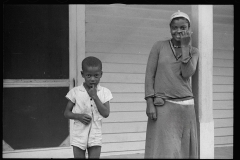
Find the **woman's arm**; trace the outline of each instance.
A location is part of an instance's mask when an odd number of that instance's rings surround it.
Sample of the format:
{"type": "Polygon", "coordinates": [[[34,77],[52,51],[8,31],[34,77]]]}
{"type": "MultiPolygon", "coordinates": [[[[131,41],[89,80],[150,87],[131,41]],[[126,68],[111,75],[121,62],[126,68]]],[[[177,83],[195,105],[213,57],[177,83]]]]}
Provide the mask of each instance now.
{"type": "Polygon", "coordinates": [[[154,91],[154,87],[155,75],[157,68],[159,56],[159,51],[158,47],[159,43],[158,42],[154,44],[151,50],[149,55],[146,69],[145,78],[145,100],[148,97],[153,97],[155,93],[154,91]]]}
{"type": "Polygon", "coordinates": [[[196,48],[194,49],[190,46],[188,47],[183,47],[182,50],[182,60],[181,69],[182,77],[187,78],[191,77],[195,72],[196,70],[198,60],[199,56],[199,52],[196,48]]]}

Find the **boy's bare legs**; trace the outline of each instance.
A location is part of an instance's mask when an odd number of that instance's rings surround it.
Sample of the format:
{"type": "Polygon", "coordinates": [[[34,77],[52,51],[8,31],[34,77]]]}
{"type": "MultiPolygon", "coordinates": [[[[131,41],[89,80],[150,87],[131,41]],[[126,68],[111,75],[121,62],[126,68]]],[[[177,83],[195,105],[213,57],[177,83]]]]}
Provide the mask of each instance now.
{"type": "Polygon", "coordinates": [[[74,159],[75,158],[80,158],[85,159],[86,158],[85,155],[86,150],[83,150],[75,146],[73,146],[74,159]]]}
{"type": "Polygon", "coordinates": [[[101,146],[91,146],[93,147],[89,147],[88,150],[88,157],[91,158],[100,158],[101,148],[101,146]]]}

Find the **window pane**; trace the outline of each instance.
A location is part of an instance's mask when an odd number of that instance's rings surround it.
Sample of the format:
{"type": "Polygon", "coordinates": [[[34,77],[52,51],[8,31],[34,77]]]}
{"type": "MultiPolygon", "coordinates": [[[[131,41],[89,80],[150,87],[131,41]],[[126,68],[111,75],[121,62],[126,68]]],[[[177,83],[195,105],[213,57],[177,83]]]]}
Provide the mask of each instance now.
{"type": "Polygon", "coordinates": [[[4,5],[3,10],[3,74],[3,78],[6,79],[68,79],[69,75],[69,30],[68,5],[4,5]]]}
{"type": "Polygon", "coordinates": [[[64,117],[64,111],[67,103],[67,99],[65,97],[69,89],[68,87],[54,88],[56,87],[48,88],[34,88],[3,88],[3,140],[8,144],[15,150],[16,149],[42,148],[49,147],[56,147],[60,146],[63,141],[68,137],[69,133],[69,126],[68,119],[64,117]]]}

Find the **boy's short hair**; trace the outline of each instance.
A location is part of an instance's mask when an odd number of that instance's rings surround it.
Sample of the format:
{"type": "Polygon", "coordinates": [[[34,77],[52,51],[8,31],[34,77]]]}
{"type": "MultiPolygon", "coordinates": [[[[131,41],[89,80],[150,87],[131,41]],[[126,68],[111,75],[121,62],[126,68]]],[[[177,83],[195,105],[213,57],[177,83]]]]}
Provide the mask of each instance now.
{"type": "Polygon", "coordinates": [[[87,57],[82,61],[82,70],[86,69],[84,68],[87,67],[99,67],[102,71],[102,63],[98,58],[91,56],[87,57]]]}

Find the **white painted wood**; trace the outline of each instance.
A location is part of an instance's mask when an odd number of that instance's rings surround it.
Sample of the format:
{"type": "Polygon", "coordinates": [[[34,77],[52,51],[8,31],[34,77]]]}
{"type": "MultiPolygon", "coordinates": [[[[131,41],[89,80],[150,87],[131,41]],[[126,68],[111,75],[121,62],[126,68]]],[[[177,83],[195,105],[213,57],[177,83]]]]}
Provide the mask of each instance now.
{"type": "Polygon", "coordinates": [[[146,137],[146,132],[135,132],[131,133],[126,133],[110,134],[103,134],[103,143],[108,143],[119,142],[123,143],[139,141],[145,141],[146,137]]]}
{"type": "Polygon", "coordinates": [[[216,145],[233,145],[233,136],[218,136],[220,137],[216,136],[214,139],[216,145]]]}
{"type": "Polygon", "coordinates": [[[222,67],[226,67],[233,68],[233,60],[221,59],[213,59],[213,66],[218,67],[216,66],[222,67]]]}
{"type": "Polygon", "coordinates": [[[218,85],[227,84],[228,85],[233,84],[233,76],[221,76],[215,75],[217,76],[213,76],[213,83],[214,85],[218,85]]]}
{"type": "Polygon", "coordinates": [[[108,118],[103,119],[104,124],[106,122],[140,122],[147,121],[147,116],[145,110],[144,112],[140,111],[141,112],[115,112],[110,114],[108,118]]]}
{"type": "Polygon", "coordinates": [[[138,54],[122,54],[124,53],[119,54],[115,53],[116,54],[108,53],[88,53],[90,52],[86,53],[86,56],[94,56],[100,59],[104,63],[112,63],[129,64],[144,64],[146,65],[147,63],[148,55],[138,54]]]}
{"type": "Polygon", "coordinates": [[[106,152],[111,152],[128,151],[141,150],[145,149],[145,141],[137,141],[135,142],[131,142],[115,143],[104,143],[102,147],[102,151],[103,153],[106,152]]]}
{"type": "Polygon", "coordinates": [[[81,67],[82,61],[85,57],[86,48],[85,45],[86,40],[85,37],[85,5],[76,5],[76,21],[77,27],[76,31],[77,39],[76,45],[77,45],[76,51],[77,55],[77,83],[75,84],[80,85],[83,81],[83,79],[81,75],[82,65],[81,67]]]}
{"type": "Polygon", "coordinates": [[[199,130],[199,158],[214,158],[214,133],[213,110],[213,97],[212,93],[213,87],[213,77],[212,79],[213,71],[213,9],[212,5],[192,5],[192,29],[194,33],[193,41],[193,45],[198,48],[200,53],[199,58],[198,64],[197,71],[193,77],[192,81],[193,91],[195,98],[195,102],[197,111],[197,115],[199,130]]]}
{"type": "Polygon", "coordinates": [[[233,76],[233,68],[218,67],[213,67],[213,75],[216,76],[214,75],[227,76],[233,76]]]}
{"type": "Polygon", "coordinates": [[[102,66],[103,71],[105,72],[114,73],[114,72],[121,73],[130,73],[134,74],[137,73],[141,73],[145,74],[146,69],[146,65],[144,64],[120,64],[114,63],[116,64],[110,63],[103,63],[102,66]]]}
{"type": "Polygon", "coordinates": [[[214,118],[233,118],[233,110],[213,110],[214,114],[214,118]]]}
{"type": "Polygon", "coordinates": [[[123,103],[121,102],[117,103],[111,102],[110,105],[110,109],[111,113],[121,111],[146,111],[146,102],[123,102],[123,103]]]}
{"type": "Polygon", "coordinates": [[[223,128],[215,128],[215,135],[216,137],[220,136],[224,136],[228,135],[229,136],[233,136],[233,127],[227,127],[223,128]]]}
{"type": "Polygon", "coordinates": [[[6,88],[23,87],[69,87],[70,82],[69,79],[3,79],[3,87],[6,88]]]}
{"type": "Polygon", "coordinates": [[[212,109],[233,109],[233,101],[231,100],[225,101],[227,100],[223,100],[219,101],[213,101],[213,104],[214,108],[212,109]]]}
{"type": "Polygon", "coordinates": [[[147,124],[147,120],[139,122],[133,121],[135,122],[117,122],[111,123],[113,122],[109,123],[105,122],[104,121],[102,129],[103,133],[103,134],[118,133],[132,133],[132,132],[136,133],[141,132],[145,132],[146,130],[147,124]]]}
{"type": "Polygon", "coordinates": [[[112,101],[113,102],[132,102],[130,103],[136,102],[134,103],[138,102],[136,103],[141,102],[145,102],[144,95],[143,91],[142,93],[113,93],[114,98],[115,97],[112,101]]]}
{"type": "Polygon", "coordinates": [[[214,102],[216,100],[233,100],[233,93],[213,93],[213,98],[214,102]]]}
{"type": "Polygon", "coordinates": [[[118,83],[131,83],[135,84],[138,83],[142,83],[140,84],[144,83],[145,78],[145,74],[137,74],[121,73],[105,73],[103,70],[103,74],[104,74],[102,78],[101,77],[101,82],[105,82],[118,83]]]}
{"type": "Polygon", "coordinates": [[[214,121],[214,126],[215,128],[222,127],[233,127],[233,118],[221,118],[219,119],[215,118],[214,121]]]}
{"type": "Polygon", "coordinates": [[[213,85],[213,92],[215,93],[219,92],[217,93],[233,93],[233,85],[213,85]]]}
{"type": "Polygon", "coordinates": [[[228,59],[233,59],[233,50],[229,50],[219,49],[215,49],[214,47],[213,53],[214,51],[213,58],[228,59]]]}

